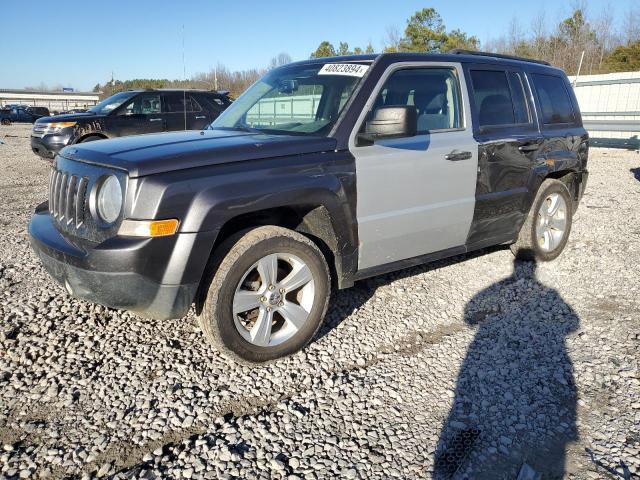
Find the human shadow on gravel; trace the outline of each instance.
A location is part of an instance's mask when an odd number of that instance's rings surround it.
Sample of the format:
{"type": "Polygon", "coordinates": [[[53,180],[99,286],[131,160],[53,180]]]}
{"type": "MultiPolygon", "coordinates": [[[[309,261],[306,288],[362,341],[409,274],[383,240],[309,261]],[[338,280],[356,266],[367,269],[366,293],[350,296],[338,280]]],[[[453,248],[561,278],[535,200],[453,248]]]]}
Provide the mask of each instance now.
{"type": "Polygon", "coordinates": [[[639,181],[640,181],[640,168],[634,168],[630,169],[630,171],[634,176],[635,179],[639,181]]]}
{"type": "Polygon", "coordinates": [[[434,461],[434,478],[473,478],[482,479],[515,478],[525,461],[546,479],[563,478],[566,468],[566,451],[569,443],[577,440],[576,413],[577,392],[573,376],[573,367],[565,345],[566,336],[578,328],[579,318],[557,291],[542,284],[536,277],[536,263],[515,260],[513,275],[492,285],[475,296],[466,306],[464,319],[467,325],[478,328],[458,375],[454,401],[440,434],[434,461]]]}

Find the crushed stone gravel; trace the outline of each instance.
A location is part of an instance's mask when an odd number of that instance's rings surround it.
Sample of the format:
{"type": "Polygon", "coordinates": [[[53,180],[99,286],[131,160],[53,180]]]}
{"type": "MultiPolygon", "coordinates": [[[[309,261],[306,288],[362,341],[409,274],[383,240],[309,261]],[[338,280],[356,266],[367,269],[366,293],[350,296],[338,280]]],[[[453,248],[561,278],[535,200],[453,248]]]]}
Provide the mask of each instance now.
{"type": "Polygon", "coordinates": [[[460,461],[454,478],[514,479],[526,464],[545,478],[631,478],[640,474],[640,268],[640,155],[636,152],[592,149],[589,164],[591,176],[565,252],[556,261],[544,264],[515,263],[509,249],[495,248],[367,280],[333,296],[325,325],[311,345],[302,352],[260,368],[247,368],[224,358],[205,342],[192,313],[184,319],[160,322],[76,300],[47,276],[29,246],[27,226],[33,208],[46,198],[48,163],[29,152],[29,125],[0,126],[0,163],[0,476],[4,478],[265,478],[309,479],[436,478],[450,475],[442,456],[456,451],[456,436],[475,429],[481,432],[460,461]]]}

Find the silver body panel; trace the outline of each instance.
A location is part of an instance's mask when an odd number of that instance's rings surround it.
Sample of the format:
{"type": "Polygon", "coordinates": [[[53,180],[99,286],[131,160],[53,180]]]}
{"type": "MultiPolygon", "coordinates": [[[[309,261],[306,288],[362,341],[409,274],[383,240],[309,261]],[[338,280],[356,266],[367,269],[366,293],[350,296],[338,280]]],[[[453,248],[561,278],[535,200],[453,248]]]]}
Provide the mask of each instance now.
{"type": "Polygon", "coordinates": [[[444,62],[396,63],[386,71],[375,88],[352,133],[349,144],[356,163],[357,199],[357,214],[359,241],[358,270],[360,270],[464,245],[473,219],[478,161],[478,144],[473,138],[469,96],[460,64],[444,62]],[[437,131],[408,138],[378,140],[374,145],[357,147],[355,143],[356,134],[388,77],[397,70],[408,67],[448,67],[456,69],[461,95],[463,128],[437,131]],[[454,150],[471,152],[471,159],[457,161],[446,160],[445,156],[454,150]]]}

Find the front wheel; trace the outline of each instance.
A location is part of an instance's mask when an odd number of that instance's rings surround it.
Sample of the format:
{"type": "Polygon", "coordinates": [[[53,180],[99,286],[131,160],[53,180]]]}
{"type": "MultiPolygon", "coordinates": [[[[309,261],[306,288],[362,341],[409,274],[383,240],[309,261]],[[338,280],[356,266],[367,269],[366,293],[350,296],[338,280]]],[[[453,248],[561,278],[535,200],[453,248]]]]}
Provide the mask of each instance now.
{"type": "Polygon", "coordinates": [[[558,180],[548,179],[541,184],[528,216],[520,231],[518,239],[510,248],[517,258],[529,260],[551,261],[560,255],[566,245],[571,230],[573,209],[571,195],[565,184],[558,180]]]}
{"type": "Polygon", "coordinates": [[[100,140],[104,139],[105,138],[97,135],[91,135],[86,137],[79,142],[76,143],[85,143],[100,140]]]}
{"type": "Polygon", "coordinates": [[[313,337],[325,316],[331,289],[329,270],[323,254],[313,242],[299,233],[278,226],[265,226],[253,229],[230,240],[221,250],[227,253],[213,265],[218,264],[209,285],[198,321],[207,339],[223,353],[234,358],[251,363],[261,363],[291,354],[304,347],[313,337]]]}

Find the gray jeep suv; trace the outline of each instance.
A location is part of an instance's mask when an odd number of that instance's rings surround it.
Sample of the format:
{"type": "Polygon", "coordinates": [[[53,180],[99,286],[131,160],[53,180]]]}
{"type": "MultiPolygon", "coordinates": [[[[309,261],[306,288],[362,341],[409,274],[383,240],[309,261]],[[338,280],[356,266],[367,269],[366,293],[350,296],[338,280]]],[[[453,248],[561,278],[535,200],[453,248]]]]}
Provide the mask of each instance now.
{"type": "Polygon", "coordinates": [[[537,61],[458,52],[449,54],[387,54],[308,60],[274,69],[242,95],[205,130],[150,135],[68,146],[56,157],[51,173],[49,200],[37,207],[29,227],[32,244],[48,272],[74,296],[159,319],[183,317],[194,303],[204,335],[225,353],[248,362],[263,362],[295,352],[311,340],[324,318],[332,289],[350,287],[357,280],[493,245],[510,245],[515,255],[547,261],[556,258],[567,243],[574,213],[587,182],[588,139],[572,89],[564,72],[537,61]]]}

